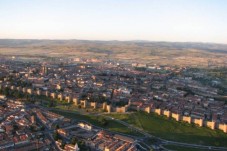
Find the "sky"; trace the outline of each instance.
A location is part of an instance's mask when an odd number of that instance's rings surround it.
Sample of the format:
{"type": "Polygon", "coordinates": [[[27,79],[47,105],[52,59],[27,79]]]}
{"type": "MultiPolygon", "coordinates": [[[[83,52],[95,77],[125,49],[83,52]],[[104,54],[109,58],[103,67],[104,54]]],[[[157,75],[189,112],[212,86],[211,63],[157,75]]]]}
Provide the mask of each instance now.
{"type": "Polygon", "coordinates": [[[0,0],[0,39],[76,39],[95,40],[139,40],[162,41],[193,42],[202,42],[227,43],[227,0],[0,0]]]}

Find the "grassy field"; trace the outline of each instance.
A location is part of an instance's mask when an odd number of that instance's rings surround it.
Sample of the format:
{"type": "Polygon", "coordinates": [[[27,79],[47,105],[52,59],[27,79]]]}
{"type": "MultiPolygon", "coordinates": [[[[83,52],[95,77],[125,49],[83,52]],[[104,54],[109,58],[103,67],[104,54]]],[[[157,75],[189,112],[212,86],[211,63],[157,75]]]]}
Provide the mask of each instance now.
{"type": "Polygon", "coordinates": [[[155,136],[170,140],[182,142],[192,143],[204,145],[223,146],[227,147],[227,134],[224,133],[218,130],[213,130],[203,127],[202,128],[191,124],[181,122],[177,122],[171,119],[168,119],[165,117],[154,114],[153,113],[149,114],[141,112],[136,112],[138,113],[128,114],[110,114],[112,117],[123,120],[140,128],[141,128],[146,131],[155,136]]]}
{"type": "Polygon", "coordinates": [[[62,115],[68,118],[79,120],[83,120],[88,122],[96,126],[102,127],[111,131],[119,132],[122,133],[135,136],[142,136],[141,134],[133,131],[125,126],[121,124],[111,120],[107,120],[108,122],[109,123],[105,126],[101,125],[98,121],[99,116],[87,115],[82,115],[75,111],[74,113],[70,113],[66,111],[54,109],[51,111],[54,112],[58,114],[62,115]]]}
{"type": "Polygon", "coordinates": [[[184,147],[172,145],[165,145],[164,147],[167,149],[175,151],[208,151],[204,149],[200,149],[192,148],[184,147]]]}

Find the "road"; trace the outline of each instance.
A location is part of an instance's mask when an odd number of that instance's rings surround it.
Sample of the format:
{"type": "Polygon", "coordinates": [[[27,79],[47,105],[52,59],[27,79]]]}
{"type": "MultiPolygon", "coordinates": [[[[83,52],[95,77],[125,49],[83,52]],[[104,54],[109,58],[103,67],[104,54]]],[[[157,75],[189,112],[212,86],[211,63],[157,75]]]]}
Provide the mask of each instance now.
{"type": "Polygon", "coordinates": [[[184,143],[172,141],[170,141],[163,139],[159,138],[148,133],[143,130],[140,129],[136,127],[118,119],[113,118],[105,115],[102,115],[111,120],[113,120],[122,124],[128,127],[129,128],[133,129],[138,132],[142,134],[147,137],[151,138],[155,138],[159,140],[161,140],[162,144],[165,145],[171,144],[172,145],[187,147],[202,149],[210,150],[227,151],[227,148],[225,147],[220,147],[210,146],[200,145],[194,144],[184,143]]]}
{"type": "MultiPolygon", "coordinates": [[[[132,125],[128,124],[128,123],[121,120],[117,119],[107,116],[107,114],[92,114],[94,116],[105,116],[103,117],[110,119],[108,120],[113,120],[131,129],[144,135],[146,139],[147,138],[153,138],[157,139],[162,143],[159,145],[173,145],[186,147],[202,149],[211,150],[223,151],[227,151],[227,148],[225,147],[219,147],[211,146],[201,145],[186,143],[179,142],[166,140],[152,135],[141,129],[132,125]]],[[[90,114],[92,113],[87,113],[85,112],[81,113],[76,111],[76,114],[87,115],[92,115],[90,114]]],[[[75,113],[74,111],[68,111],[62,110],[60,111],[71,113],[75,113]]],[[[139,141],[141,139],[140,137],[136,137],[139,141]]],[[[131,137],[135,138],[135,136],[131,136],[131,137]]],[[[60,110],[59,108],[58,110],[60,110]]],[[[100,126],[99,128],[101,128],[100,126]]],[[[129,136],[131,135],[127,135],[129,136]]]]}

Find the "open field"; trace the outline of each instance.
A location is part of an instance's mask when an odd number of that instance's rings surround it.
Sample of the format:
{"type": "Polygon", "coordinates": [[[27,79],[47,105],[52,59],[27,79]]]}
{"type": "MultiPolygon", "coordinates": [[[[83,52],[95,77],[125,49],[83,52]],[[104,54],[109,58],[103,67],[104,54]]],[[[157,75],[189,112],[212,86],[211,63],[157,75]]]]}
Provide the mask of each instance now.
{"type": "Polygon", "coordinates": [[[62,115],[68,118],[79,120],[83,120],[88,122],[96,126],[102,127],[111,131],[119,132],[122,133],[135,136],[142,136],[142,135],[138,133],[133,131],[125,126],[112,120],[107,120],[108,122],[108,124],[104,126],[99,123],[98,120],[99,116],[87,115],[82,115],[76,112],[72,113],[74,112],[68,112],[63,110],[59,110],[53,109],[52,112],[54,112],[58,114],[62,115]]]}
{"type": "Polygon", "coordinates": [[[122,120],[137,127],[141,128],[146,131],[153,135],[164,139],[181,142],[198,144],[202,145],[221,146],[227,146],[227,134],[224,133],[218,130],[213,130],[203,127],[197,127],[197,126],[186,123],[181,122],[177,122],[171,119],[168,119],[165,117],[154,114],[153,113],[149,114],[141,112],[136,112],[138,113],[128,114],[110,114],[109,116],[122,120]]]}
{"type": "Polygon", "coordinates": [[[137,41],[96,41],[74,40],[6,40],[2,39],[0,42],[0,55],[12,55],[31,56],[35,57],[39,56],[46,57],[82,57],[86,56],[88,58],[106,58],[120,60],[125,60],[133,62],[138,61],[152,64],[169,65],[178,65],[203,66],[208,66],[208,61],[212,61],[215,64],[223,66],[223,65],[227,65],[226,59],[227,57],[227,45],[222,44],[204,43],[193,43],[161,42],[137,41]]]}

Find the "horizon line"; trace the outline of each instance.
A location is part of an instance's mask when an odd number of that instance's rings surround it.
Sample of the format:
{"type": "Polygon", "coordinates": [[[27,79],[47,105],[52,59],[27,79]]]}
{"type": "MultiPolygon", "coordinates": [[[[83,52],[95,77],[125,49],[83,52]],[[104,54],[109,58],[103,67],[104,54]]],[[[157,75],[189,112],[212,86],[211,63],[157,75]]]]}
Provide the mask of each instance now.
{"type": "Polygon", "coordinates": [[[68,41],[72,40],[83,41],[92,41],[109,42],[113,41],[122,42],[155,42],[159,43],[157,42],[170,43],[197,43],[208,44],[212,44],[227,45],[227,43],[212,42],[198,41],[165,41],[159,40],[161,41],[157,40],[135,40],[137,39],[133,40],[115,40],[117,39],[109,40],[103,40],[99,39],[95,40],[89,39],[73,39],[75,38],[69,39],[63,39],[65,38],[60,39],[44,38],[0,38],[0,40],[44,40],[49,41],[47,40],[52,41],[68,41]]]}

